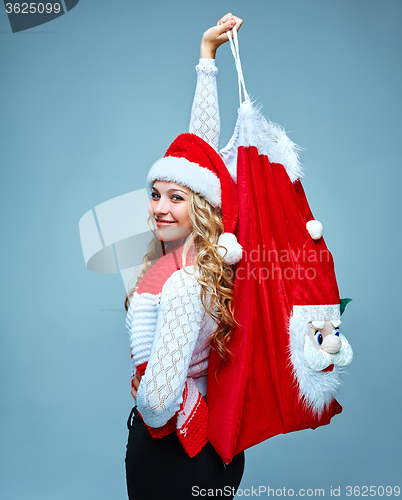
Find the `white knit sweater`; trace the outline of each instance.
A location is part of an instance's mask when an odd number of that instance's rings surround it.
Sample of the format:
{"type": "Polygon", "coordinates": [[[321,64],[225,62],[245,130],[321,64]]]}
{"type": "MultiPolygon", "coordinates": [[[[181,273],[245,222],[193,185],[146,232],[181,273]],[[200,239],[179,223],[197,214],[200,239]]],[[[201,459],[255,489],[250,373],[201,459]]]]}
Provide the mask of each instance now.
{"type": "MultiPolygon", "coordinates": [[[[127,327],[130,338],[133,372],[135,367],[147,361],[149,361],[137,392],[137,406],[145,422],[152,427],[159,427],[165,424],[179,409],[185,384],[187,377],[192,377],[200,393],[205,396],[207,388],[207,374],[209,350],[208,339],[216,328],[216,324],[205,311],[200,298],[200,285],[194,276],[190,276],[182,269],[173,273],[165,283],[160,294],[142,293],[135,292],[131,300],[127,316],[127,327]]],[[[192,273],[193,267],[189,266],[185,269],[192,273]]]]}
{"type": "MultiPolygon", "coordinates": [[[[202,395],[207,394],[207,376],[209,349],[208,341],[217,325],[205,311],[200,298],[200,285],[194,276],[189,275],[181,268],[168,278],[159,294],[143,293],[139,294],[135,292],[131,299],[127,315],[126,323],[132,355],[132,377],[135,373],[137,366],[148,361],[148,365],[140,383],[137,394],[137,407],[145,422],[152,427],[161,427],[179,410],[187,377],[191,377],[202,395]]],[[[197,84],[191,114],[189,131],[201,137],[217,150],[219,146],[220,124],[216,79],[218,71],[212,59],[200,59],[197,69],[197,84]]],[[[185,270],[192,272],[194,267],[188,266],[185,270]]]]}

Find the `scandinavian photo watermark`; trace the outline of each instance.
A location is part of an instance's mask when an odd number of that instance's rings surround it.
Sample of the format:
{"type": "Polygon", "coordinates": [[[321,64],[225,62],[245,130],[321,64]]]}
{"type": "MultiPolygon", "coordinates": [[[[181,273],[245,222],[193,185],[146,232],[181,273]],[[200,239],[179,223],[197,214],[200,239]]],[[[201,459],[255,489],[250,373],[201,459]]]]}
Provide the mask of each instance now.
{"type": "Polygon", "coordinates": [[[317,266],[323,263],[328,263],[332,261],[332,256],[328,249],[285,249],[279,251],[275,249],[266,249],[265,246],[258,245],[257,247],[248,252],[244,251],[241,262],[235,268],[225,269],[225,277],[240,280],[256,280],[260,285],[263,281],[270,280],[314,280],[317,276],[317,266]]]}

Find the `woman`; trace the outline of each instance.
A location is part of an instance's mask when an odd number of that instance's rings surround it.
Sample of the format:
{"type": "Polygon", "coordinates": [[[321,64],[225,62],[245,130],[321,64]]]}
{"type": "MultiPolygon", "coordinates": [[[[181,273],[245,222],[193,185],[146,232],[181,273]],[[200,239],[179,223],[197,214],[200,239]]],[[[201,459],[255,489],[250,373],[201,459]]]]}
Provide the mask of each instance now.
{"type": "Polygon", "coordinates": [[[242,252],[233,233],[237,222],[237,201],[234,183],[217,150],[219,142],[219,114],[217,100],[214,59],[217,48],[228,40],[226,32],[235,26],[240,29],[242,20],[228,13],[214,26],[204,33],[201,44],[196,93],[194,100],[189,134],[183,134],[174,141],[163,158],[152,166],[147,179],[152,191],[149,213],[156,233],[135,286],[126,297],[127,324],[131,345],[133,371],[132,378],[132,394],[137,404],[130,415],[128,425],[130,430],[126,458],[127,484],[129,499],[190,498],[205,493],[233,498],[241,480],[244,468],[244,451],[236,455],[230,464],[225,464],[207,439],[208,412],[206,395],[208,358],[211,347],[219,352],[224,363],[228,356],[227,346],[233,324],[233,275],[231,265],[240,260],[242,252]]]}

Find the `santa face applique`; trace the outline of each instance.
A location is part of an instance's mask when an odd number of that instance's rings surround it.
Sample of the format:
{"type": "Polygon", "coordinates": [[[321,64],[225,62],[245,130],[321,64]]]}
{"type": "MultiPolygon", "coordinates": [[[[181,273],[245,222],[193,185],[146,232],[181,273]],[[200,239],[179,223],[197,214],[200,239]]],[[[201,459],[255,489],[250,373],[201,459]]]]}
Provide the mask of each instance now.
{"type": "Polygon", "coordinates": [[[341,375],[343,367],[351,363],[353,356],[353,351],[345,336],[341,333],[339,328],[341,321],[334,312],[332,320],[310,320],[292,316],[290,320],[289,330],[290,340],[290,359],[295,379],[297,383],[300,398],[313,413],[320,416],[327,406],[328,407],[334,399],[341,385],[341,375]]]}

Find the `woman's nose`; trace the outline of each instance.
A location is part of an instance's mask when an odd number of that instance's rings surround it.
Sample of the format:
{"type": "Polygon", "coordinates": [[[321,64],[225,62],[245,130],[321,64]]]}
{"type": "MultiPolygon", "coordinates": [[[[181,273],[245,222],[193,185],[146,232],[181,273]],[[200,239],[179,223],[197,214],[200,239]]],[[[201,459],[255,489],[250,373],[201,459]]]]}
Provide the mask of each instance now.
{"type": "Polygon", "coordinates": [[[170,209],[169,208],[169,200],[164,197],[161,197],[156,204],[156,206],[154,208],[154,213],[157,215],[162,215],[169,213],[170,209]]]}

